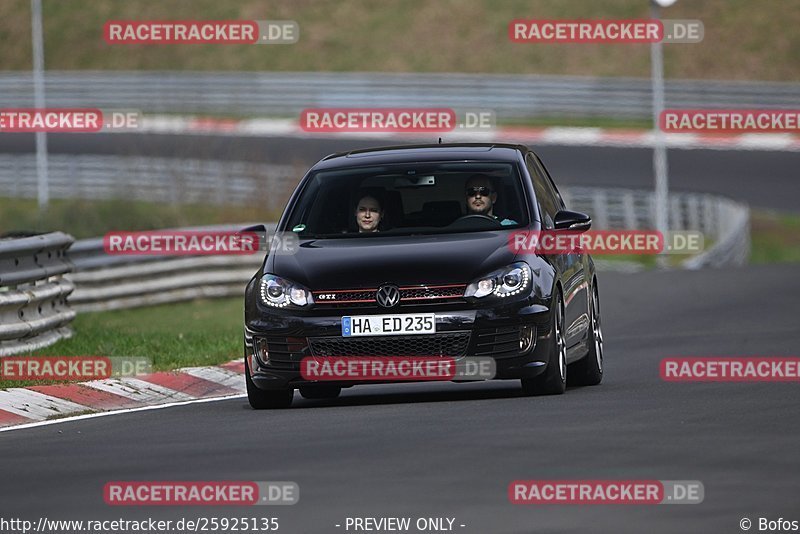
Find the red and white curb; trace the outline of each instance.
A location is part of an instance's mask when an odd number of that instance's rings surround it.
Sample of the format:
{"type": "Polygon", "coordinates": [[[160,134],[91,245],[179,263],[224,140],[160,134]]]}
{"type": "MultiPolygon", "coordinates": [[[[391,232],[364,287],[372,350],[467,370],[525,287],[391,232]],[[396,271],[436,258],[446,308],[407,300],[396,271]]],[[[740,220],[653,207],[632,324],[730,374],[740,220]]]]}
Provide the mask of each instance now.
{"type": "Polygon", "coordinates": [[[132,409],[206,399],[240,396],[246,393],[243,362],[238,360],[214,367],[194,367],[165,372],[160,372],[129,378],[112,378],[79,383],[69,383],[0,390],[0,428],[22,425],[89,413],[132,409]]]}
{"type": "MultiPolygon", "coordinates": [[[[554,127],[542,128],[520,127],[500,127],[488,130],[464,131],[425,134],[413,133],[375,133],[358,132],[336,133],[315,133],[303,131],[296,120],[286,119],[250,119],[244,120],[146,115],[141,118],[138,129],[126,132],[171,134],[228,135],[263,137],[276,137],[362,139],[417,140],[428,142],[441,136],[444,142],[460,141],[525,143],[534,145],[651,148],[656,140],[655,132],[647,130],[630,130],[583,127],[554,127]]],[[[663,137],[667,147],[677,149],[755,150],[780,151],[800,151],[800,136],[786,133],[752,133],[735,135],[711,134],[684,134],[664,133],[663,137]]]]}

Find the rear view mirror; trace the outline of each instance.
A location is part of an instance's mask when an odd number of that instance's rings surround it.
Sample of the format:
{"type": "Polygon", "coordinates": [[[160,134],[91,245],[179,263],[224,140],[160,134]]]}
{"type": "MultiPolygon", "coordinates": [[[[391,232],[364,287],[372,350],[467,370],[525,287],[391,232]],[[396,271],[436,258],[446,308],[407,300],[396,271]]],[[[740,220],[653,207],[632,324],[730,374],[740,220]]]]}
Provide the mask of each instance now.
{"type": "Polygon", "coordinates": [[[413,188],[425,186],[435,186],[436,181],[434,176],[403,176],[395,179],[394,184],[394,188],[413,188]]]}

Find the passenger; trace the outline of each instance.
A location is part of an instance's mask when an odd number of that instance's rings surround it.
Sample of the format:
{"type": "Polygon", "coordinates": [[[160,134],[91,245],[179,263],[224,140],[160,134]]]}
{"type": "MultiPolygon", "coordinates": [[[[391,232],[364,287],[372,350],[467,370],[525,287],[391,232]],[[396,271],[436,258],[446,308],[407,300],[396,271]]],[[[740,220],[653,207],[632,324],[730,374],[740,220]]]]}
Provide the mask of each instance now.
{"type": "Polygon", "coordinates": [[[482,174],[475,174],[470,177],[465,186],[467,213],[469,215],[481,215],[489,217],[498,221],[503,225],[514,225],[518,222],[508,219],[504,219],[500,221],[499,217],[494,214],[493,207],[497,200],[497,193],[489,176],[482,174]]]}
{"type": "Polygon", "coordinates": [[[370,233],[379,231],[379,225],[383,217],[384,212],[378,200],[374,196],[366,195],[361,198],[356,205],[355,214],[357,224],[359,229],[359,233],[370,233]]]}

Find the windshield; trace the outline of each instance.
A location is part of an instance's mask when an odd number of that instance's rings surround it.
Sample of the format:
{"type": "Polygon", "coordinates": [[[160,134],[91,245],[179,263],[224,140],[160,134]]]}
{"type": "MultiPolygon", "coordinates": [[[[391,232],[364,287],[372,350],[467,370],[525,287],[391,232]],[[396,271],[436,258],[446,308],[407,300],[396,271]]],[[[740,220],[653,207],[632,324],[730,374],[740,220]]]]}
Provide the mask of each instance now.
{"type": "Polygon", "coordinates": [[[448,162],[374,166],[320,171],[312,176],[295,204],[286,228],[302,237],[326,237],[399,235],[479,231],[516,228],[527,225],[528,219],[518,168],[509,163],[475,162],[448,162]]]}

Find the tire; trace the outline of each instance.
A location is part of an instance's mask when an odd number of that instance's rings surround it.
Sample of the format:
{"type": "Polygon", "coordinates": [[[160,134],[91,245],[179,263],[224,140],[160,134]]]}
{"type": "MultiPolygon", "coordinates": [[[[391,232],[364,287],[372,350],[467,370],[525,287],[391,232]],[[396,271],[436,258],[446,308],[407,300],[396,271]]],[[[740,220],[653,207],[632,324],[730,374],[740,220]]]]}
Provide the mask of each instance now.
{"type": "Polygon", "coordinates": [[[298,388],[302,397],[306,399],[332,399],[336,398],[340,395],[342,388],[338,386],[324,385],[318,385],[303,385],[298,388]]]}
{"type": "Polygon", "coordinates": [[[590,348],[586,356],[582,359],[572,365],[570,369],[570,385],[590,386],[599,384],[602,380],[603,376],[603,338],[601,324],[601,320],[599,298],[596,281],[592,293],[590,312],[590,330],[588,339],[590,348]]]}
{"type": "Polygon", "coordinates": [[[259,389],[252,381],[250,374],[247,358],[245,356],[245,376],[248,401],[252,408],[257,410],[264,409],[280,409],[290,407],[292,403],[294,390],[292,388],[272,391],[259,389]]]}
{"type": "Polygon", "coordinates": [[[565,393],[567,379],[566,342],[564,328],[564,309],[562,296],[559,290],[556,296],[553,308],[552,328],[551,332],[552,340],[552,348],[545,372],[535,377],[521,379],[523,394],[528,395],[556,395],[565,393]]]}

